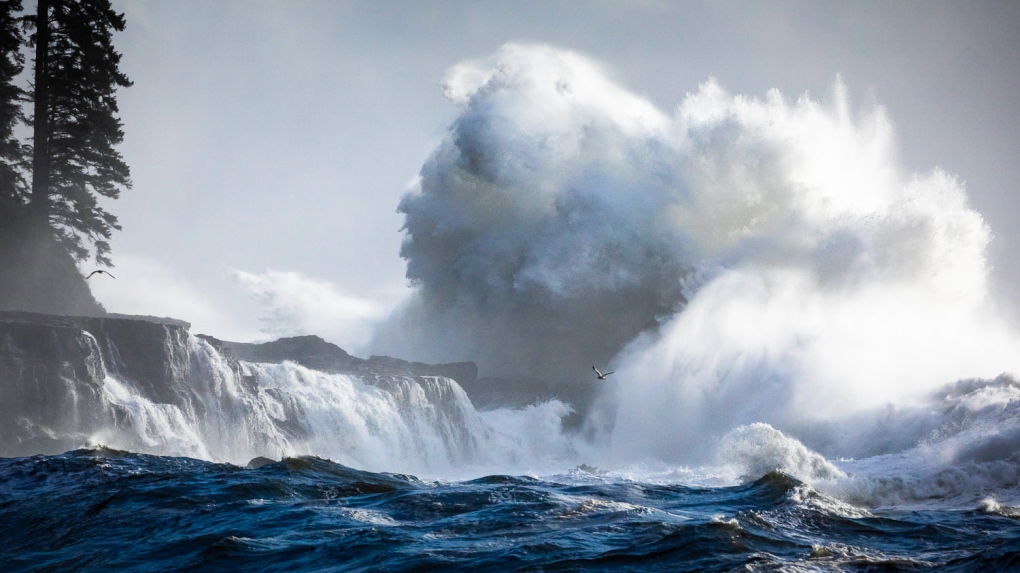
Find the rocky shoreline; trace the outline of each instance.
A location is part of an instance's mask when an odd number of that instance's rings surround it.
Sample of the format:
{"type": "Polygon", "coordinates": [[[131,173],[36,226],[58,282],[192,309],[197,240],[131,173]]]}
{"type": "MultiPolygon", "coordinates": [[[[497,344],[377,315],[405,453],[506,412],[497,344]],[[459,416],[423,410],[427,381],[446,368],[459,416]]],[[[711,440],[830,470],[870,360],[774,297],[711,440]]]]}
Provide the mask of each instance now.
{"type": "Polygon", "coordinates": [[[105,386],[108,375],[128,384],[139,399],[200,417],[204,409],[214,407],[209,401],[210,376],[231,377],[242,393],[254,397],[260,389],[250,365],[292,363],[321,373],[350,375],[371,384],[384,384],[404,377],[421,383],[436,376],[456,382],[478,410],[500,407],[520,407],[554,398],[572,405],[575,413],[566,423],[577,423],[591,402],[591,386],[579,384],[555,386],[541,380],[480,377],[477,365],[472,362],[429,364],[385,356],[357,357],[317,336],[298,336],[261,343],[234,343],[203,334],[191,335],[189,322],[170,318],[111,314],[103,316],[61,316],[18,311],[0,311],[0,456],[56,454],[79,446],[96,432],[129,425],[128,414],[110,405],[105,386]],[[218,374],[211,374],[207,353],[220,363],[218,374]],[[195,352],[198,347],[212,348],[204,352],[195,352]]]}

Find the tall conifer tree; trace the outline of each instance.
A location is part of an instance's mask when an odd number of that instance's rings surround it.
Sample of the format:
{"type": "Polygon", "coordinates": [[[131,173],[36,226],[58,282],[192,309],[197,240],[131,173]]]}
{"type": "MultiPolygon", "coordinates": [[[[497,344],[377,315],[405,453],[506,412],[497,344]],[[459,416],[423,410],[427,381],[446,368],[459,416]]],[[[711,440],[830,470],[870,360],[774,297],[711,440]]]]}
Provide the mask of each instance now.
{"type": "Polygon", "coordinates": [[[66,248],[80,261],[89,257],[91,243],[97,263],[110,265],[108,240],[113,230],[120,228],[116,217],[100,206],[99,197],[117,198],[121,190],[131,186],[129,168],[115,147],[122,142],[124,134],[115,95],[118,87],[128,87],[133,83],[119,70],[121,56],[112,45],[112,33],[125,28],[124,16],[114,11],[109,0],[38,0],[36,16],[27,19],[36,29],[31,39],[35,49],[33,140],[33,179],[31,205],[36,217],[50,225],[66,248]]]}
{"type": "Polygon", "coordinates": [[[25,93],[15,82],[24,69],[24,57],[21,51],[24,40],[20,24],[21,0],[0,0],[0,224],[5,227],[15,223],[18,217],[23,216],[23,208],[27,200],[27,185],[23,175],[27,161],[26,148],[15,136],[15,128],[25,120],[21,107],[25,99],[25,93]]]}

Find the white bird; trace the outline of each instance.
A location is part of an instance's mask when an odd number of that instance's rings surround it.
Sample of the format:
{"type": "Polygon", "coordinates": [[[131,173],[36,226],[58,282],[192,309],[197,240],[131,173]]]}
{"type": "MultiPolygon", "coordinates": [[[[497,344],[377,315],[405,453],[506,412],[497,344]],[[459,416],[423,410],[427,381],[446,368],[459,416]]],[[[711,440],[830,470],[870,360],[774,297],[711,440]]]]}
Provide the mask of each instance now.
{"type": "Polygon", "coordinates": [[[601,380],[605,380],[607,376],[614,373],[614,371],[612,371],[604,373],[600,372],[594,365],[592,367],[595,372],[597,375],[597,379],[601,380]]]}
{"type": "Polygon", "coordinates": [[[105,274],[115,279],[117,277],[115,277],[110,273],[104,270],[97,270],[93,271],[87,276],[84,278],[88,279],[92,276],[98,273],[103,274],[105,274]]]}

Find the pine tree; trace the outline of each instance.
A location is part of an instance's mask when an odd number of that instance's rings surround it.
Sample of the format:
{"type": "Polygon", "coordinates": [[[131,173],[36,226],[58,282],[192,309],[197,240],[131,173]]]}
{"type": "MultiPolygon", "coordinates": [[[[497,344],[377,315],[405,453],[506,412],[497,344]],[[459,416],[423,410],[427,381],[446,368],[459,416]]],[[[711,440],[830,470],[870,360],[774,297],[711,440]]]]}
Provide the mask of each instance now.
{"type": "Polygon", "coordinates": [[[120,230],[117,218],[99,205],[99,196],[116,199],[121,190],[131,186],[129,169],[116,147],[124,137],[115,95],[117,88],[133,84],[119,69],[121,56],[112,45],[112,33],[125,29],[124,17],[113,10],[109,0],[38,0],[37,15],[26,19],[36,30],[30,39],[35,48],[35,82],[31,96],[34,100],[33,131],[33,175],[31,205],[35,217],[51,226],[62,244],[80,261],[89,258],[91,242],[97,263],[110,266],[108,241],[113,230],[120,230]]]}
{"type": "Polygon", "coordinates": [[[0,0],[0,227],[10,228],[23,214],[28,192],[27,184],[23,175],[27,160],[26,149],[15,136],[16,127],[25,121],[22,108],[26,93],[15,82],[24,69],[24,57],[20,50],[24,42],[20,24],[21,0],[0,0]]]}

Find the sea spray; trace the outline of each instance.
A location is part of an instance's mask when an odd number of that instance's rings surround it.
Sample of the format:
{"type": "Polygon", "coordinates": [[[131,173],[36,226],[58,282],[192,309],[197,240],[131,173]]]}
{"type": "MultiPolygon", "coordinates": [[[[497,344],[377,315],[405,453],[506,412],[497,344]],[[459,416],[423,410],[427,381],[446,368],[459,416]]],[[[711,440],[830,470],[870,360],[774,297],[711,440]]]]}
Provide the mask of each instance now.
{"type": "Polygon", "coordinates": [[[616,421],[614,447],[680,459],[705,453],[704,445],[736,425],[764,421],[788,428],[894,404],[910,404],[934,388],[968,376],[990,377],[1020,368],[1020,339],[999,319],[986,295],[985,251],[991,234],[980,216],[970,208],[962,184],[939,168],[928,174],[908,174],[898,164],[889,124],[881,107],[851,115],[847,92],[838,83],[828,105],[804,97],[790,105],[774,92],[762,101],[728,94],[711,81],[679,105],[676,120],[681,139],[676,164],[687,186],[668,209],[690,240],[686,244],[697,281],[681,275],[688,304],[662,327],[636,340],[617,359],[617,370],[631,383],[612,386],[616,421]]]}
{"type": "Polygon", "coordinates": [[[820,455],[811,451],[798,441],[790,438],[766,424],[756,423],[746,426],[738,427],[723,437],[718,451],[718,463],[736,468],[744,479],[756,479],[772,471],[781,471],[803,480],[812,482],[845,478],[845,474],[820,455]]]}
{"type": "Polygon", "coordinates": [[[590,364],[607,362],[624,344],[682,306],[684,298],[681,279],[689,269],[682,232],[667,219],[672,194],[685,192],[675,179],[673,142],[662,129],[669,127],[668,119],[651,105],[609,82],[597,65],[579,55],[550,48],[509,45],[492,61],[468,62],[453,69],[445,81],[446,94],[463,111],[422,168],[417,185],[400,201],[407,235],[401,251],[416,294],[376,338],[377,351],[431,362],[472,358],[485,375],[538,377],[547,380],[576,380],[590,372],[590,364]]]}
{"type": "MultiPolygon", "coordinates": [[[[614,467],[656,462],[695,468],[716,463],[736,428],[768,427],[826,458],[899,454],[922,446],[934,420],[922,413],[931,392],[962,379],[992,380],[1004,372],[1020,372],[1020,339],[988,299],[986,251],[992,235],[982,216],[970,207],[964,183],[942,167],[912,173],[899,160],[893,123],[880,105],[855,107],[840,79],[822,99],[805,94],[792,101],[774,90],[759,98],[729,94],[715,78],[704,82],[668,114],[616,84],[605,69],[580,54],[547,46],[508,44],[490,57],[455,65],[444,81],[445,95],[461,110],[398,208],[405,216],[404,258],[415,294],[376,338],[378,349],[426,360],[475,359],[485,374],[532,376],[552,381],[582,379],[594,362],[617,370],[584,420],[594,462],[614,467]]],[[[986,437],[969,430],[977,457],[1013,440],[1009,429],[989,422],[986,437]]]]}
{"type": "Polygon", "coordinates": [[[564,463],[574,452],[573,440],[563,432],[561,421],[571,410],[557,400],[520,408],[477,412],[462,388],[453,380],[438,376],[412,376],[335,374],[312,370],[290,362],[275,364],[240,362],[232,364],[204,339],[190,337],[191,359],[188,390],[171,403],[156,403],[139,392],[132,381],[106,376],[102,396],[111,422],[91,435],[91,442],[130,451],[183,456],[242,464],[259,455],[277,459],[287,456],[314,455],[360,468],[442,475],[496,468],[529,471],[564,463]]]}

